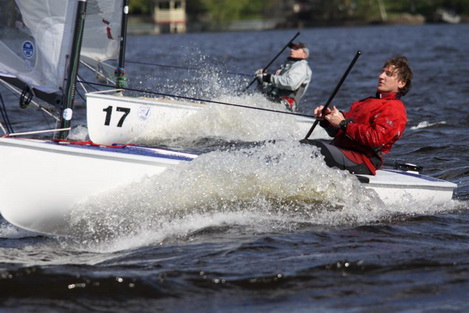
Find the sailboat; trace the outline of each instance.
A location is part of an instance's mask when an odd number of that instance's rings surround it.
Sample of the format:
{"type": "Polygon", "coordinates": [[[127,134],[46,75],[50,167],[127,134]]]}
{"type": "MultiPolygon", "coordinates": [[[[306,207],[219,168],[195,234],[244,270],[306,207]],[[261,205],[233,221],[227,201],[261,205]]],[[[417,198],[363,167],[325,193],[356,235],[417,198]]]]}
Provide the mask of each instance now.
{"type": "MultiPolygon", "coordinates": [[[[93,196],[142,179],[148,176],[160,175],[202,157],[196,153],[166,149],[161,147],[147,147],[127,144],[115,145],[98,144],[91,142],[78,143],[68,140],[74,109],[75,88],[80,57],[97,60],[98,50],[117,51],[120,43],[114,39],[116,29],[111,27],[120,18],[125,19],[128,11],[127,3],[108,0],[44,0],[38,1],[14,0],[6,1],[0,22],[0,80],[9,88],[20,88],[22,104],[36,97],[56,106],[60,109],[58,128],[51,130],[42,130],[19,134],[8,132],[0,139],[0,212],[3,218],[12,224],[31,231],[55,234],[56,229],[51,229],[49,224],[65,215],[79,202],[93,196]],[[53,130],[54,137],[50,139],[38,139],[38,134],[53,130]],[[95,21],[97,25],[85,23],[85,19],[95,21]],[[100,39],[99,34],[105,36],[109,41],[100,39]],[[93,36],[87,38],[86,31],[90,31],[93,36]]],[[[375,176],[357,175],[365,187],[375,191],[385,203],[392,203],[406,196],[431,203],[443,203],[451,201],[455,184],[408,171],[394,170],[382,170],[375,176]]]]}
{"type": "MultiPolygon", "coordinates": [[[[189,131],[189,135],[194,137],[194,132],[205,134],[209,133],[214,137],[219,137],[222,132],[223,137],[227,137],[224,131],[227,127],[233,127],[233,119],[241,121],[235,138],[226,138],[230,140],[252,140],[252,136],[242,135],[242,129],[254,128],[251,133],[259,133],[261,128],[266,136],[272,136],[273,131],[267,131],[265,121],[269,121],[270,130],[282,128],[282,132],[277,132],[295,139],[301,139],[302,134],[306,133],[310,126],[314,122],[314,118],[308,115],[291,112],[281,105],[264,99],[255,105],[251,105],[226,102],[214,99],[199,99],[183,96],[174,95],[164,98],[125,96],[123,90],[142,92],[142,90],[127,88],[119,89],[101,90],[86,93],[87,113],[87,128],[89,137],[93,142],[102,144],[125,143],[147,143],[147,138],[157,133],[173,132],[173,137],[177,136],[181,129],[190,124],[198,124],[189,131]],[[206,124],[215,124],[211,128],[206,124]],[[205,120],[202,124],[199,119],[205,120]],[[231,120],[224,124],[227,119],[231,120]]],[[[126,47],[120,46],[119,70],[123,68],[125,61],[121,56],[126,47]]],[[[246,102],[246,98],[254,99],[245,93],[246,97],[234,97],[242,102],[246,102]]],[[[101,61],[97,60],[93,66],[106,66],[101,61]]],[[[316,137],[328,137],[325,132],[320,132],[316,137]]],[[[258,137],[253,140],[269,140],[273,138],[258,137]]],[[[122,30],[122,38],[126,37],[126,32],[122,30]]]]}
{"type": "MultiPolygon", "coordinates": [[[[116,14],[126,15],[128,11],[126,2],[118,4],[114,1],[55,0],[27,1],[6,1],[3,12],[6,16],[2,21],[0,48],[2,59],[0,66],[0,77],[5,87],[22,89],[21,102],[29,101],[34,96],[60,108],[59,127],[53,130],[55,136],[51,139],[27,139],[16,133],[9,133],[0,139],[1,186],[5,187],[0,193],[0,212],[5,219],[20,227],[31,230],[38,230],[32,225],[39,216],[51,211],[57,213],[58,208],[65,209],[72,203],[89,195],[140,179],[146,175],[156,175],[173,166],[194,159],[196,155],[157,148],[130,146],[109,146],[84,144],[78,145],[66,140],[71,128],[74,96],[80,53],[86,54],[91,59],[95,59],[100,50],[117,51],[116,40],[102,41],[92,35],[105,33],[106,38],[113,38],[109,26],[112,20],[116,20],[116,14]],[[84,28],[92,34],[82,47],[84,28]],[[85,17],[98,22],[85,24],[85,17]],[[96,32],[96,23],[101,29],[96,32]],[[87,4],[91,10],[87,12],[87,4]]],[[[50,130],[39,130],[26,133],[34,136],[50,130]]]]}

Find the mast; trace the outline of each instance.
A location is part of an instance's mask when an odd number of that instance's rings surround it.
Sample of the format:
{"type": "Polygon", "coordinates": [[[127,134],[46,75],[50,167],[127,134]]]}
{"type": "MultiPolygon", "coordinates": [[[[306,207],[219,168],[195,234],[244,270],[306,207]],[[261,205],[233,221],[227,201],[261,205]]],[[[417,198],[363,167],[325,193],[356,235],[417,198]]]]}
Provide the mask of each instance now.
{"type": "Polygon", "coordinates": [[[123,88],[127,87],[126,78],[125,73],[126,75],[125,66],[125,54],[127,34],[127,26],[129,6],[129,0],[123,0],[122,13],[121,28],[120,45],[119,52],[118,67],[115,72],[116,80],[116,87],[123,88]]]}
{"type": "MultiPolygon", "coordinates": [[[[75,25],[73,35],[73,39],[66,77],[66,83],[62,108],[61,111],[60,124],[60,128],[70,128],[73,111],[73,105],[75,94],[76,78],[78,71],[81,47],[86,14],[87,0],[77,0],[78,2],[75,21],[75,25]]],[[[58,135],[58,139],[66,139],[70,130],[63,130],[58,135]]]]}

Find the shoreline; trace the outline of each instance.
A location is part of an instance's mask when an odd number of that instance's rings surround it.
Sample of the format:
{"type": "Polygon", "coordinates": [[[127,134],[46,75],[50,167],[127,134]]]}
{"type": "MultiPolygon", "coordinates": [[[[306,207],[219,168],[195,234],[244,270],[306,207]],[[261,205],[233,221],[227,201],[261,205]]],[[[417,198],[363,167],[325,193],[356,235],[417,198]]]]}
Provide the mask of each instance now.
{"type": "MultiPolygon", "coordinates": [[[[347,22],[337,23],[303,24],[299,23],[293,24],[282,24],[274,20],[259,20],[236,22],[221,27],[213,26],[210,27],[193,24],[187,27],[188,31],[185,33],[222,32],[232,32],[255,31],[282,29],[296,29],[311,28],[334,27],[351,27],[374,26],[388,25],[403,26],[435,25],[438,24],[449,25],[447,24],[456,25],[465,24],[469,23],[469,19],[465,19],[459,23],[427,22],[422,19],[424,18],[412,18],[408,16],[399,16],[401,17],[390,19],[387,21],[372,21],[368,23],[347,22]]],[[[160,32],[155,24],[144,21],[144,18],[133,17],[129,22],[127,32],[130,35],[148,35],[171,34],[178,34],[176,33],[172,33],[160,32]]]]}

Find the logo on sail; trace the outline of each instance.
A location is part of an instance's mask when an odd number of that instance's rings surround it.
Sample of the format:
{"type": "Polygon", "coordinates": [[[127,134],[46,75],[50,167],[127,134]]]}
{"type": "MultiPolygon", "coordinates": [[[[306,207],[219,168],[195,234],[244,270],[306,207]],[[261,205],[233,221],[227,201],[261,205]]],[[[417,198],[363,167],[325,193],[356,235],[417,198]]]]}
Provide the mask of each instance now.
{"type": "Polygon", "coordinates": [[[25,41],[22,46],[23,54],[28,60],[34,56],[34,52],[35,48],[33,43],[30,41],[25,41]]]}

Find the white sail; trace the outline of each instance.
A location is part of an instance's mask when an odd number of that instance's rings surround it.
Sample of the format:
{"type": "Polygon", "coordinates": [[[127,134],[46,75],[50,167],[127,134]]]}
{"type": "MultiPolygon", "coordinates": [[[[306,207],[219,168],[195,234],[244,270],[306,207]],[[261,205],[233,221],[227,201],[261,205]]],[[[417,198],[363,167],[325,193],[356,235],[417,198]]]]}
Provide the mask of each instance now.
{"type": "Polygon", "coordinates": [[[28,0],[1,0],[2,11],[0,21],[0,76],[16,78],[33,88],[49,93],[55,92],[61,89],[63,85],[67,55],[70,51],[75,14],[77,1],[51,0],[32,1],[28,0]]]}
{"type": "Polygon", "coordinates": [[[81,52],[81,56],[86,58],[87,61],[92,60],[99,62],[111,59],[117,59],[121,37],[122,2],[123,1],[109,0],[89,0],[87,7],[87,13],[83,40],[81,52]]]}
{"type": "MultiPolygon", "coordinates": [[[[63,88],[67,64],[72,44],[72,34],[74,26],[77,3],[82,0],[0,0],[0,78],[10,78],[21,82],[29,86],[33,90],[44,92],[48,94],[56,93],[61,95],[63,88]]],[[[87,13],[81,54],[83,58],[95,64],[110,59],[116,59],[118,55],[121,31],[122,1],[110,0],[87,0],[87,13]]]]}

